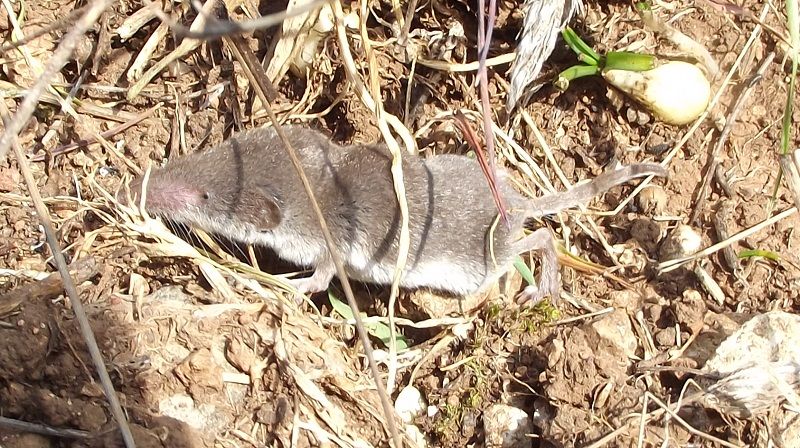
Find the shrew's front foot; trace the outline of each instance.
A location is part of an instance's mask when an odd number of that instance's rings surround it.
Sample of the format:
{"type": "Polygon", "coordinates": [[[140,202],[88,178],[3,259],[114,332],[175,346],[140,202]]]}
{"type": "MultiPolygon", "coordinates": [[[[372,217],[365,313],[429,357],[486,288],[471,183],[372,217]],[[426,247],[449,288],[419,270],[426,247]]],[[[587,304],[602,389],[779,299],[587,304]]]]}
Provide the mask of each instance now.
{"type": "Polygon", "coordinates": [[[308,277],[289,280],[290,284],[298,291],[294,299],[298,304],[302,302],[307,294],[313,294],[327,290],[334,275],[335,269],[332,263],[322,263],[316,267],[312,275],[308,277]]]}

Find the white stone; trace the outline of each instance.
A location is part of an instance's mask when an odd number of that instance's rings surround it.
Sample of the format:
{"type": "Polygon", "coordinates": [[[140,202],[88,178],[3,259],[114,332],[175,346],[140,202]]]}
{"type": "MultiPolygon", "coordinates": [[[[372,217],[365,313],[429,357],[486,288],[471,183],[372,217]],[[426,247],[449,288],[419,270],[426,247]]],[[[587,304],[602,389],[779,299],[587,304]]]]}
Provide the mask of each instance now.
{"type": "Polygon", "coordinates": [[[422,396],[419,390],[412,386],[408,386],[401,390],[395,402],[395,410],[405,424],[411,423],[417,417],[423,414],[427,408],[427,404],[425,400],[422,396]]]}
{"type": "Polygon", "coordinates": [[[703,370],[719,375],[721,379],[714,381],[699,381],[705,386],[707,393],[706,402],[728,414],[739,415],[744,418],[763,414],[782,402],[787,401],[794,406],[800,406],[800,399],[796,391],[800,381],[800,316],[782,311],[773,311],[758,315],[743,324],[741,328],[721,343],[714,354],[706,363],[703,370]]]}
{"type": "Polygon", "coordinates": [[[621,350],[629,359],[636,359],[636,350],[638,346],[637,338],[633,331],[627,312],[623,308],[618,308],[590,325],[591,329],[596,333],[598,337],[607,341],[621,350]]]}
{"type": "Polygon", "coordinates": [[[526,436],[534,432],[534,426],[528,414],[524,411],[518,408],[502,404],[498,404],[492,406],[484,412],[483,419],[486,448],[520,448],[532,446],[532,438],[526,436]]]}
{"type": "Polygon", "coordinates": [[[414,447],[419,448],[427,448],[428,444],[424,434],[422,432],[417,426],[413,425],[406,425],[405,428],[406,435],[411,439],[414,447]]]}

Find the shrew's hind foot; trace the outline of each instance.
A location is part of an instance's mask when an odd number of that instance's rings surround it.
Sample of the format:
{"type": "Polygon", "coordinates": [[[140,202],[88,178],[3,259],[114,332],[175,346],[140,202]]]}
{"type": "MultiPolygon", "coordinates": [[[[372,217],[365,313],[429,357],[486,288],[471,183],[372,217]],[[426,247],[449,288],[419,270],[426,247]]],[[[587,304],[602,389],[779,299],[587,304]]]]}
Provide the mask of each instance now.
{"type": "Polygon", "coordinates": [[[548,228],[542,228],[514,243],[515,253],[520,254],[532,251],[540,252],[540,277],[538,285],[530,285],[525,288],[518,299],[518,303],[528,306],[533,306],[549,295],[553,301],[559,300],[561,287],[560,283],[559,268],[554,237],[548,228]]]}

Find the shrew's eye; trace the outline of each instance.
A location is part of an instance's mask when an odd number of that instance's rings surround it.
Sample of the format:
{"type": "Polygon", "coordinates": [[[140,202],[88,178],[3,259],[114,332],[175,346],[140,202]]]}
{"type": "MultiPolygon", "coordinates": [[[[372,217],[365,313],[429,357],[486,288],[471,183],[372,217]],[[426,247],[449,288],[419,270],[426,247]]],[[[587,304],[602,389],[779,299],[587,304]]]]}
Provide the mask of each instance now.
{"type": "Polygon", "coordinates": [[[204,192],[202,196],[204,200],[208,200],[210,198],[210,194],[208,192],[204,192]]]}

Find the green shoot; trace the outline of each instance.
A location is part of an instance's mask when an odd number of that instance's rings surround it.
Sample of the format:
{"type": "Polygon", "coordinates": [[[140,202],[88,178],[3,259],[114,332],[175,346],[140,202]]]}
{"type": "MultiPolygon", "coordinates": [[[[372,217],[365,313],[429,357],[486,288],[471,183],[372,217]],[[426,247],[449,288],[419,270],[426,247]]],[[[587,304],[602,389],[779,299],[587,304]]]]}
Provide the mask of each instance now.
{"type": "Polygon", "coordinates": [[[798,0],[786,0],[787,23],[791,44],[791,53],[792,67],[787,94],[787,98],[783,116],[781,138],[781,152],[785,155],[790,152],[792,122],[793,104],[795,93],[798,64],[798,51],[800,51],[800,19],[798,11],[798,0]]]}
{"type": "Polygon", "coordinates": [[[740,252],[737,256],[741,259],[746,259],[758,257],[764,258],[768,259],[772,261],[779,262],[781,259],[780,255],[774,252],[764,250],[754,249],[752,250],[745,250],[740,252]]]}
{"type": "Polygon", "coordinates": [[[629,52],[609,52],[605,55],[600,55],[578,36],[572,28],[566,27],[562,32],[562,36],[570,48],[576,53],[581,64],[572,66],[560,72],[554,82],[555,87],[559,90],[564,91],[568,88],[571,81],[582,77],[598,75],[604,69],[614,69],[630,71],[646,71],[655,68],[656,58],[652,55],[629,52]]]}
{"type": "MultiPolygon", "coordinates": [[[[389,327],[382,323],[378,322],[376,323],[365,323],[365,327],[368,333],[374,337],[380,340],[385,347],[389,346],[391,334],[389,327]]],[[[328,295],[329,299],[334,311],[349,321],[354,318],[351,308],[337,297],[329,290],[328,295]]],[[[397,350],[400,351],[407,349],[409,345],[406,339],[401,334],[397,334],[395,339],[397,350]]],[[[361,313],[365,319],[367,314],[361,313]]]]}
{"type": "Polygon", "coordinates": [[[573,29],[569,27],[565,27],[562,32],[562,37],[570,48],[575,52],[578,57],[579,61],[583,62],[589,65],[598,65],[602,57],[597,53],[576,34],[573,29]]]}
{"type": "Polygon", "coordinates": [[[603,69],[615,69],[631,71],[646,71],[655,68],[655,57],[651,55],[631,52],[618,52],[609,52],[605,55],[603,69]]]}

